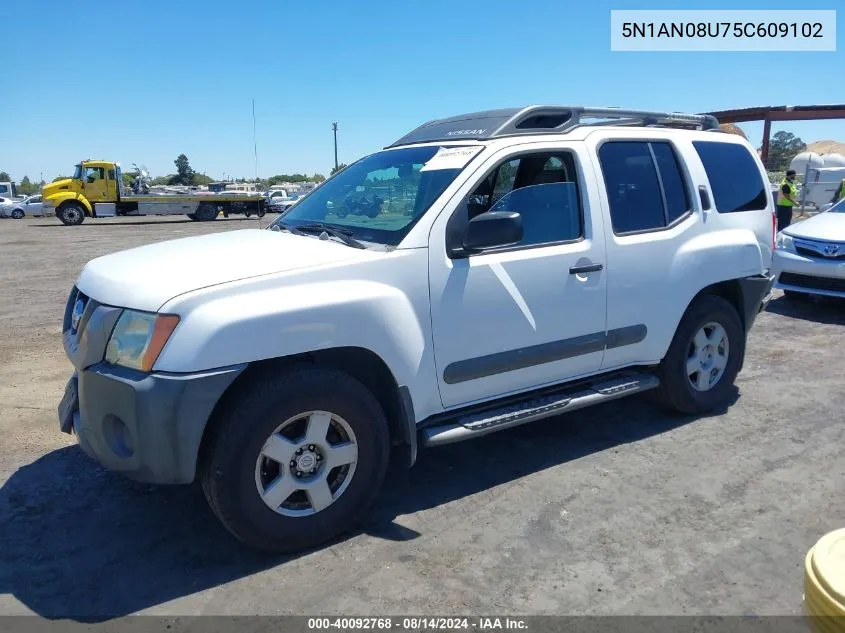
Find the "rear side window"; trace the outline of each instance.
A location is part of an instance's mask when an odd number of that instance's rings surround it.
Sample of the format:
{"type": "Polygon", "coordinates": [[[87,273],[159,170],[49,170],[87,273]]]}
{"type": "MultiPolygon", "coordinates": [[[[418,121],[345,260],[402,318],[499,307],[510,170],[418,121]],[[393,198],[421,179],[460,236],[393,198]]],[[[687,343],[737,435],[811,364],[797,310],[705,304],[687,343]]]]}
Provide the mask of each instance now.
{"type": "Polygon", "coordinates": [[[748,149],[743,145],[710,141],[694,141],[693,144],[702,162],[710,183],[716,208],[719,213],[728,213],[761,210],[768,208],[769,192],[760,174],[758,166],[748,149]]]}
{"type": "Polygon", "coordinates": [[[598,152],[607,191],[614,233],[622,234],[662,229],[672,224],[690,212],[690,198],[676,155],[670,144],[666,142],[611,141],[603,144],[598,152]]]}

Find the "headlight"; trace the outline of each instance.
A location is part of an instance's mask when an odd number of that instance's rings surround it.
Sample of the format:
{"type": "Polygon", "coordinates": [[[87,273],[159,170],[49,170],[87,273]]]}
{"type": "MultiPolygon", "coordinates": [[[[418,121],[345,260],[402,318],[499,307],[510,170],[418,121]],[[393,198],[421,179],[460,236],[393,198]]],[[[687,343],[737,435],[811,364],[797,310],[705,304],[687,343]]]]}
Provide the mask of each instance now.
{"type": "Polygon", "coordinates": [[[175,315],[163,315],[126,309],[118,319],[107,346],[105,360],[110,363],[146,372],[150,371],[179,321],[179,317],[175,315]]]}
{"type": "Polygon", "coordinates": [[[782,232],[777,235],[776,244],[776,248],[789,251],[794,251],[794,242],[792,237],[782,232]]]}

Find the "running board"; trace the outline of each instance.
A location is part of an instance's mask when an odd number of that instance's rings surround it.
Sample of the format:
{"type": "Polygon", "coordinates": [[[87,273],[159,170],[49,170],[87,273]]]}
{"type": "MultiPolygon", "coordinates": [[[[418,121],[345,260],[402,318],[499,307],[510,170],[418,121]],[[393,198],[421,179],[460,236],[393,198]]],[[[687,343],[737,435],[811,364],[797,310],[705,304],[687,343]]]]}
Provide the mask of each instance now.
{"type": "Polygon", "coordinates": [[[614,377],[576,388],[570,391],[563,390],[559,392],[532,398],[502,407],[463,415],[445,424],[426,428],[421,431],[423,445],[433,447],[480,437],[497,431],[515,427],[530,422],[599,404],[654,388],[659,385],[659,379],[653,374],[637,373],[614,377]]]}

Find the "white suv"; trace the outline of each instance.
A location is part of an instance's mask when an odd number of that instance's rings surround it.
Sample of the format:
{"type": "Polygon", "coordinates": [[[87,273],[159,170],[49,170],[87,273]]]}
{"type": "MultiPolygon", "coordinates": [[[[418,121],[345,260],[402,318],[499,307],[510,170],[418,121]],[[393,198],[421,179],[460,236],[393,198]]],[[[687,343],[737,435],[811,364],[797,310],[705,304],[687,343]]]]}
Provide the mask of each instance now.
{"type": "Polygon", "coordinates": [[[775,215],[763,165],[745,139],[720,132],[713,117],[610,109],[534,106],[470,114],[424,124],[393,144],[343,169],[264,230],[249,229],[161,242],[97,258],[86,265],[70,295],[63,324],[65,351],[76,369],[58,409],[62,431],[75,434],[83,450],[108,468],[148,483],[185,484],[199,477],[213,511],[234,535],[253,546],[280,552],[317,545],[348,529],[377,496],[390,455],[413,465],[419,442],[430,447],[471,438],[651,389],[673,410],[693,414],[727,406],[744,359],[746,336],[770,292],[775,215]]]}

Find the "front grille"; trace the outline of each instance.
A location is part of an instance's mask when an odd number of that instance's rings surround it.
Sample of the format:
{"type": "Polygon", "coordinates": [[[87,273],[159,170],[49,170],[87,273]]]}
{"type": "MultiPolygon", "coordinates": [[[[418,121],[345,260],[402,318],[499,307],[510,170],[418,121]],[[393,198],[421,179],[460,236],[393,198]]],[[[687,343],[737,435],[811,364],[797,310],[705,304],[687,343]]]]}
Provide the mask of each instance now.
{"type": "Polygon", "coordinates": [[[815,242],[811,243],[805,242],[800,242],[795,240],[795,252],[806,257],[810,257],[824,261],[845,261],[845,244],[841,244],[833,242],[815,242]],[[829,254],[825,253],[825,247],[833,247],[839,250],[835,253],[829,254]]]}
{"type": "Polygon", "coordinates": [[[810,289],[840,292],[845,292],[845,279],[811,276],[785,272],[779,276],[779,282],[783,284],[810,289]]]}
{"type": "Polygon", "coordinates": [[[84,328],[91,313],[97,306],[98,304],[74,286],[68,298],[63,323],[63,332],[69,331],[74,335],[79,335],[84,328]],[[82,309],[77,321],[74,315],[77,304],[81,301],[82,305],[82,309]],[[74,320],[76,320],[76,327],[74,327],[74,320]]]}

